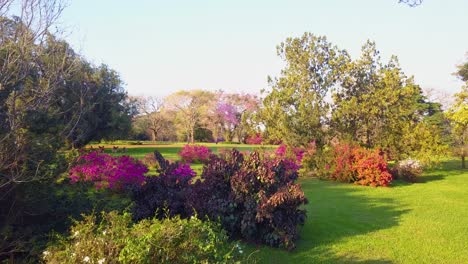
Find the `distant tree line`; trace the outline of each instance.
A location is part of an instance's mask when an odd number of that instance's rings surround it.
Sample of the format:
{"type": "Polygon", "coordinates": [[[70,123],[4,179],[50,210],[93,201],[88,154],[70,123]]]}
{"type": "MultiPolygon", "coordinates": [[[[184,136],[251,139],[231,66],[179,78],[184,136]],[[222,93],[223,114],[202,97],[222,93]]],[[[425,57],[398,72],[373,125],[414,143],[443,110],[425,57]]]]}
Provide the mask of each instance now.
{"type": "Polygon", "coordinates": [[[179,91],[165,98],[143,97],[136,97],[132,98],[139,114],[134,119],[132,137],[136,139],[142,139],[170,141],[185,141],[191,143],[198,141],[210,142],[227,141],[229,142],[234,141],[241,143],[250,135],[255,133],[257,128],[256,124],[255,115],[259,109],[260,101],[257,96],[249,94],[228,93],[221,91],[214,92],[199,90],[192,90],[190,91],[179,91]]]}

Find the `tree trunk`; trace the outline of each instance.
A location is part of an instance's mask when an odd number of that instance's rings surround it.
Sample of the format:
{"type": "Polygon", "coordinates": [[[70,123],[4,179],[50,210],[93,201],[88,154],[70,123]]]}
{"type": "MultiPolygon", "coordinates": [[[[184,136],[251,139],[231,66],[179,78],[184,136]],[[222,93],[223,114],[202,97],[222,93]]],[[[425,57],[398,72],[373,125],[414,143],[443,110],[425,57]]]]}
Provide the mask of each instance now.
{"type": "Polygon", "coordinates": [[[156,131],[152,130],[151,131],[151,141],[156,141],[157,135],[156,136],[156,131]]]}
{"type": "Polygon", "coordinates": [[[462,160],[462,169],[466,169],[465,159],[465,155],[463,155],[461,156],[462,160]]]}
{"type": "Polygon", "coordinates": [[[193,145],[194,143],[194,128],[191,128],[190,135],[190,140],[193,145]]]}

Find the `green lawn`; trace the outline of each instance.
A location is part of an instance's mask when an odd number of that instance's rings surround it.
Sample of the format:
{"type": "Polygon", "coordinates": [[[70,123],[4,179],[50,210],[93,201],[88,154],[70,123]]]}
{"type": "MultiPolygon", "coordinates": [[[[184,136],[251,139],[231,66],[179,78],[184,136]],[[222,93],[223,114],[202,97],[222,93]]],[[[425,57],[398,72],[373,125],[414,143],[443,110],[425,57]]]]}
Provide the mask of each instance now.
{"type": "Polygon", "coordinates": [[[421,182],[413,184],[397,182],[391,188],[375,188],[358,186],[308,179],[301,180],[302,187],[309,200],[308,209],[308,219],[301,232],[301,238],[297,244],[297,249],[290,253],[264,247],[260,248],[258,256],[264,263],[468,263],[468,171],[458,170],[459,162],[451,161],[442,164],[443,168],[428,172],[421,178],[421,182]]]}
{"type": "MultiPolygon", "coordinates": [[[[309,179],[301,179],[302,187],[309,201],[307,207],[308,219],[301,231],[301,237],[297,243],[297,248],[292,252],[262,247],[257,248],[250,246],[252,250],[259,250],[255,254],[261,263],[468,263],[468,171],[459,170],[459,161],[448,161],[443,163],[441,168],[426,172],[419,183],[394,182],[391,188],[373,188],[309,179]]],[[[177,159],[177,153],[182,144],[168,146],[139,146],[131,149],[126,153],[140,158],[155,149],[160,150],[168,159],[177,159]]],[[[250,151],[254,146],[238,145],[240,146],[207,144],[215,150],[219,147],[229,148],[234,147],[250,151]]]]}

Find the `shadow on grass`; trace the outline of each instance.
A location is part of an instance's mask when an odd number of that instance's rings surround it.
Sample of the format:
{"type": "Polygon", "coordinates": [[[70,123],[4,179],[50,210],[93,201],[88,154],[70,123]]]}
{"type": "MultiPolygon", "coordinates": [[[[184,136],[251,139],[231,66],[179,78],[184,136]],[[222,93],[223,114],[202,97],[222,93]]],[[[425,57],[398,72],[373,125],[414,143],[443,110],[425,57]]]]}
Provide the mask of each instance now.
{"type": "Polygon", "coordinates": [[[429,175],[423,176],[417,179],[416,184],[419,183],[426,183],[434,181],[439,181],[445,179],[446,176],[445,175],[437,174],[435,175],[429,175]]]}
{"type": "MultiPolygon", "coordinates": [[[[341,245],[348,238],[390,228],[397,225],[400,217],[408,211],[403,209],[394,199],[376,197],[375,193],[382,190],[316,180],[303,180],[302,187],[310,201],[306,207],[308,214],[308,218],[300,233],[301,237],[297,242],[297,247],[292,253],[265,247],[260,248],[258,255],[261,263],[393,263],[384,259],[375,259],[371,257],[363,259],[354,258],[352,249],[347,250],[346,246],[341,245]]],[[[362,245],[362,251],[367,250],[366,246],[362,245]]]]}
{"type": "Polygon", "coordinates": [[[410,186],[413,184],[421,184],[444,180],[447,177],[454,177],[462,175],[468,171],[467,169],[462,169],[461,166],[460,161],[454,160],[447,160],[449,161],[444,161],[434,168],[425,170],[423,175],[417,178],[416,182],[409,182],[402,180],[394,180],[392,183],[392,187],[403,187],[410,186]]]}

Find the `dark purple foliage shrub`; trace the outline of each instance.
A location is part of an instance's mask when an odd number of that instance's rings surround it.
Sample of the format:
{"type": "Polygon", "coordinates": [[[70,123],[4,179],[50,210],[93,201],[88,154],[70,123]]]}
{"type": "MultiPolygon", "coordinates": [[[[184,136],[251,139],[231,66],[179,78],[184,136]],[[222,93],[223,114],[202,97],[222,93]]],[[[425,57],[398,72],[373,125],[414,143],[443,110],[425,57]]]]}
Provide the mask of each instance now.
{"type": "Polygon", "coordinates": [[[183,217],[189,217],[196,214],[198,217],[219,220],[224,228],[233,237],[240,238],[250,241],[288,249],[294,249],[294,242],[298,236],[298,226],[304,223],[306,216],[306,212],[298,208],[308,202],[299,184],[294,183],[298,177],[297,167],[291,166],[289,161],[283,159],[278,156],[273,158],[264,157],[257,152],[245,156],[235,149],[220,156],[212,155],[204,166],[200,181],[191,184],[194,173],[187,165],[178,163],[171,163],[163,158],[159,153],[155,151],[155,158],[159,163],[159,177],[149,177],[144,185],[134,188],[132,198],[135,203],[133,215],[137,220],[154,217],[163,218],[168,216],[179,215],[183,217]]]}
{"type": "Polygon", "coordinates": [[[258,152],[253,152],[242,164],[240,168],[231,178],[231,187],[234,200],[241,208],[240,233],[246,239],[257,242],[261,242],[271,246],[275,246],[290,249],[294,248],[294,241],[298,238],[297,225],[304,223],[306,215],[304,210],[298,208],[307,202],[303,192],[295,181],[298,177],[297,170],[288,168],[288,163],[281,159],[272,159],[262,158],[258,152]]]}
{"type": "Polygon", "coordinates": [[[133,217],[138,220],[155,216],[160,219],[169,216],[179,215],[182,217],[190,216],[185,208],[186,204],[187,196],[190,192],[192,178],[195,176],[195,173],[188,165],[180,163],[171,163],[163,158],[159,152],[155,151],[154,155],[159,164],[159,176],[147,177],[146,182],[144,185],[133,188],[131,194],[132,199],[135,203],[133,209],[133,217]]]}
{"type": "Polygon", "coordinates": [[[159,177],[149,178],[145,184],[133,192],[133,198],[135,202],[134,215],[136,219],[140,219],[154,217],[165,217],[165,209],[169,210],[170,215],[180,215],[185,218],[196,214],[201,218],[205,217],[219,221],[232,237],[242,238],[250,241],[288,249],[294,248],[294,242],[298,235],[297,226],[304,223],[306,212],[298,208],[308,202],[298,184],[294,183],[298,176],[296,169],[288,167],[288,162],[280,158],[270,158],[262,157],[258,152],[254,152],[247,156],[242,155],[238,150],[232,150],[219,157],[212,154],[205,165],[201,176],[202,180],[191,184],[192,177],[177,174],[177,169],[182,167],[176,163],[171,163],[163,159],[159,153],[155,152],[156,159],[160,161],[161,173],[159,177]]]}
{"type": "Polygon", "coordinates": [[[236,234],[240,233],[240,219],[241,209],[235,201],[231,188],[231,178],[239,169],[244,159],[243,155],[237,151],[232,151],[228,152],[224,152],[221,157],[212,155],[208,163],[204,167],[201,177],[204,181],[197,181],[194,185],[188,202],[187,209],[196,211],[199,216],[208,217],[212,219],[219,219],[226,231],[231,234],[236,234]]]}

